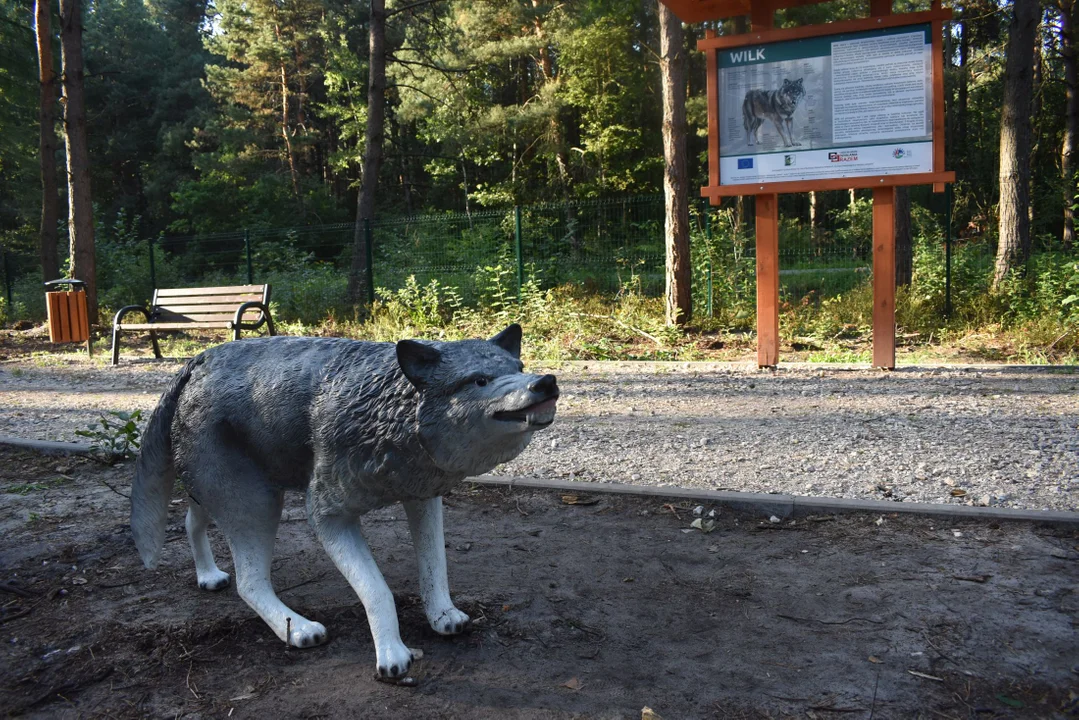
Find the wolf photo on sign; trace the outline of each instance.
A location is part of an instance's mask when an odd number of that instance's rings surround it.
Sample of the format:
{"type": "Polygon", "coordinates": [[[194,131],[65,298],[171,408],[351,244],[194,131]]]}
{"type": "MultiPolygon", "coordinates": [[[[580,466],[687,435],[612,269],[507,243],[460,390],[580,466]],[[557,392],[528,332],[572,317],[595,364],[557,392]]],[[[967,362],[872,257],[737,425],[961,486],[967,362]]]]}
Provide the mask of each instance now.
{"type": "Polygon", "coordinates": [[[933,157],[932,38],[928,23],[717,50],[717,84],[720,185],[727,184],[931,172],[933,157]]]}
{"type": "Polygon", "coordinates": [[[831,138],[822,138],[819,128],[830,126],[830,119],[820,120],[822,113],[830,113],[830,84],[825,82],[824,57],[811,59],[747,65],[732,69],[720,75],[721,105],[725,110],[721,135],[721,150],[722,154],[772,152],[795,146],[809,148],[829,143],[831,138]]]}

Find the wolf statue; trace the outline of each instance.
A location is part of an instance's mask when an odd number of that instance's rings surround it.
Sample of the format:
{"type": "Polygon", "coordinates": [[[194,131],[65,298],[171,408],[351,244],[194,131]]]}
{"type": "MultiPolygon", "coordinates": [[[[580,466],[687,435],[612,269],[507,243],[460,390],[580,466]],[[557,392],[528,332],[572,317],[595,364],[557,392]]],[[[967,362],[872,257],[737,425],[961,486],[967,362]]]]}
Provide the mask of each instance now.
{"type": "Polygon", "coordinates": [[[793,139],[792,120],[799,100],[805,96],[803,78],[794,81],[785,78],[780,89],[769,91],[754,89],[746,93],[742,108],[744,125],[747,135],[747,145],[760,145],[760,128],[765,118],[770,119],[775,126],[785,147],[802,145],[793,139]]]}
{"type": "Polygon", "coordinates": [[[278,337],[231,342],[211,349],[190,360],[163,394],[146,428],[133,482],[131,523],[135,544],[146,567],[155,568],[163,548],[172,484],[179,477],[190,496],[186,525],[200,588],[217,591],[229,585],[229,575],[217,568],[207,536],[207,525],[213,519],[226,537],[233,558],[238,593],[286,644],[307,648],[327,641],[326,627],[291,610],[275,595],[270,578],[273,548],[286,490],[306,491],[306,515],[323,547],[358,595],[366,611],[375,647],[378,678],[395,681],[406,676],[415,654],[401,641],[394,599],[360,530],[363,513],[397,502],[403,503],[418,561],[420,593],[429,625],[443,636],[461,633],[470,618],[452,604],[448,587],[441,496],[467,477],[483,473],[521,454],[535,432],[553,423],[559,391],[554,375],[524,374],[520,356],[522,330],[514,323],[489,341],[371,343],[332,338],[278,337]]]}

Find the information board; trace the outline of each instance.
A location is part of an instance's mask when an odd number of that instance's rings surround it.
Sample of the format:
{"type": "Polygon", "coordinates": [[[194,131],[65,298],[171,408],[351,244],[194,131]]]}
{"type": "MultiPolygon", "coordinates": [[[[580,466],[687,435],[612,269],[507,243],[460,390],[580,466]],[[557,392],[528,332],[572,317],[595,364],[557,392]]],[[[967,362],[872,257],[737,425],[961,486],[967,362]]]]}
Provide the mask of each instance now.
{"type": "Polygon", "coordinates": [[[716,93],[719,142],[719,185],[726,185],[926,173],[934,171],[933,27],[924,23],[722,49],[717,51],[716,93]]]}

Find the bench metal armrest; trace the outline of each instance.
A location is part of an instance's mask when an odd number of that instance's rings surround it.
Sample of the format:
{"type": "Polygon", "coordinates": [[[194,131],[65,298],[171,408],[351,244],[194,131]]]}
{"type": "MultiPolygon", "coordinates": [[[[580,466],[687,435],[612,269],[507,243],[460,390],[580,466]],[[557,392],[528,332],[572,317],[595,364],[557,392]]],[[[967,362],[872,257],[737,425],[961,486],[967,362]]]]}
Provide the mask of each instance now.
{"type": "Polygon", "coordinates": [[[121,325],[124,316],[129,313],[137,311],[142,313],[145,317],[147,322],[153,322],[153,318],[151,312],[145,306],[139,305],[130,305],[121,308],[114,316],[114,328],[121,325]]]}
{"type": "Polygon", "coordinates": [[[249,301],[241,304],[236,311],[233,322],[234,338],[239,340],[239,333],[241,329],[256,330],[267,324],[270,335],[275,335],[275,330],[271,315],[267,305],[262,302],[256,301],[249,301]],[[257,322],[251,324],[242,322],[244,314],[248,309],[256,308],[260,310],[260,317],[257,322]]]}
{"type": "MultiPolygon", "coordinates": [[[[144,306],[138,305],[130,305],[121,308],[114,317],[112,337],[112,364],[117,366],[119,357],[119,344],[122,321],[125,315],[132,312],[141,312],[145,317],[147,323],[152,323],[155,318],[156,311],[153,313],[144,306]]],[[[155,357],[160,358],[162,357],[156,334],[153,330],[149,331],[155,357]]]]}

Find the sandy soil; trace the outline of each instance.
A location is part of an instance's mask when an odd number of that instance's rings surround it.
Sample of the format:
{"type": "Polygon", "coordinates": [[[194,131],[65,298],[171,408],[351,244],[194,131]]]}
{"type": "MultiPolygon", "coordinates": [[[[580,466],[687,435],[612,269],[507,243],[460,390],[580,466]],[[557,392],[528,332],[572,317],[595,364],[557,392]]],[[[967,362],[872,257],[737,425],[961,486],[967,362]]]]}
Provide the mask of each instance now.
{"type": "MultiPolygon", "coordinates": [[[[778,524],[720,509],[713,533],[689,530],[693,509],[656,500],[583,495],[571,506],[558,494],[462,487],[447,499],[447,541],[452,586],[459,605],[477,619],[470,633],[447,641],[427,629],[417,597],[414,561],[402,512],[391,507],[368,516],[365,531],[396,598],[406,643],[424,650],[414,689],[375,682],[373,649],[362,608],[314,540],[297,498],[290,504],[279,534],[274,581],[286,602],[329,627],[330,644],[313,650],[286,649],[230,589],[216,594],[198,590],[181,523],[187,500],[176,493],[162,567],[152,573],[141,568],[127,529],[129,464],[110,468],[84,458],[43,457],[0,447],[0,706],[6,714],[30,717],[343,718],[640,718],[646,705],[665,718],[1050,718],[1079,715],[1079,531],[1031,524],[952,523],[887,515],[824,517],[778,524]]],[[[221,539],[212,531],[220,565],[232,569],[221,539]]]]}

